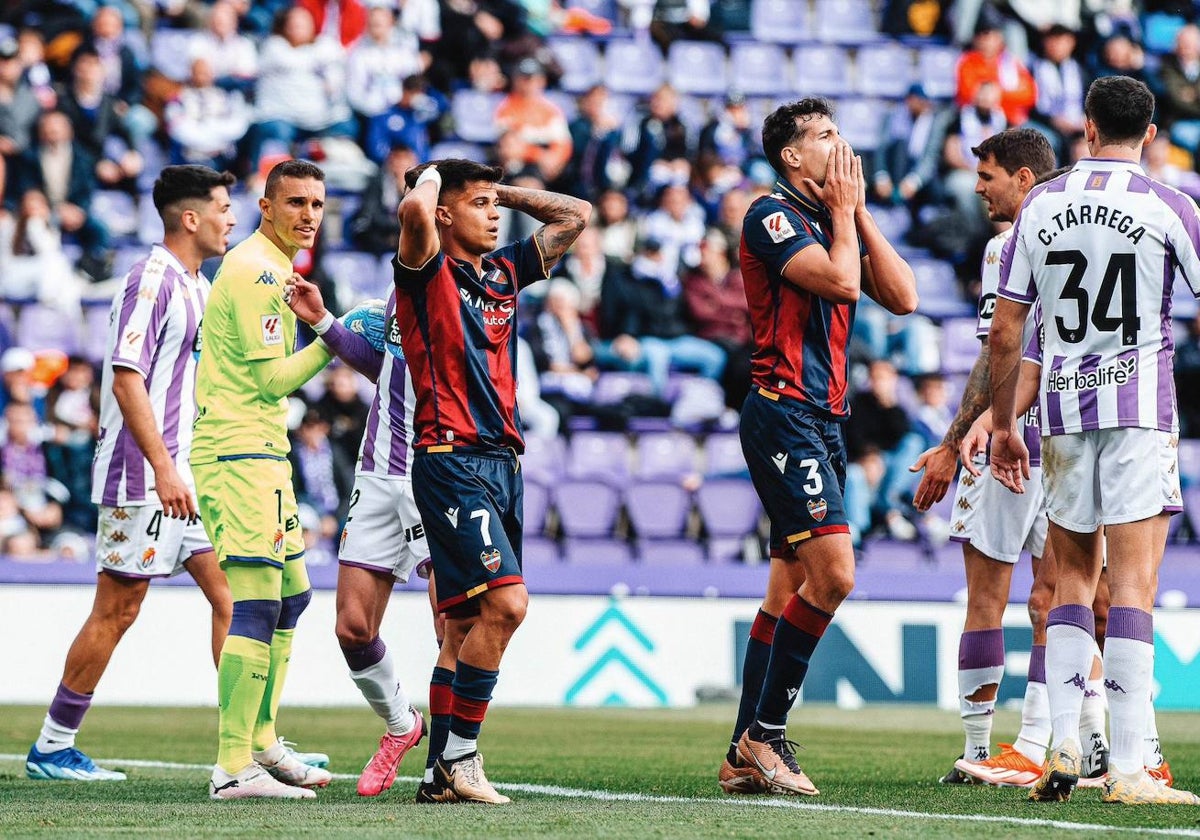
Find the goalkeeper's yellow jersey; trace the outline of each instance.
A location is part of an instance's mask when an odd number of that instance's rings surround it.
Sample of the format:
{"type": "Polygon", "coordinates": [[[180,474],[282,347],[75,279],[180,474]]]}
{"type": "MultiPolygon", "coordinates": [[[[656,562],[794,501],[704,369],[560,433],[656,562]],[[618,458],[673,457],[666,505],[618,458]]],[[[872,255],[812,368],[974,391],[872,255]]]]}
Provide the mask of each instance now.
{"type": "Polygon", "coordinates": [[[290,356],[294,351],[297,319],[282,298],[283,286],[294,270],[289,258],[259,230],[227,253],[216,276],[202,323],[200,356],[196,385],[197,415],[191,455],[192,464],[208,463],[231,456],[286,457],[290,447],[286,427],[287,398],[271,401],[261,395],[250,367],[252,362],[290,356]]]}

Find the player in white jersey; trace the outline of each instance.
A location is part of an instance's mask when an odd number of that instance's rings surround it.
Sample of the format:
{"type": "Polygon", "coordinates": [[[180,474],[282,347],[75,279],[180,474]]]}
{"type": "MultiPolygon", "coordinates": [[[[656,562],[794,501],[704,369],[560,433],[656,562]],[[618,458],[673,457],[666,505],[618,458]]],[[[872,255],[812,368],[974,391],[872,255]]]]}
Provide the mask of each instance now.
{"type": "Polygon", "coordinates": [[[1001,285],[991,336],[994,427],[991,456],[992,473],[1009,488],[1021,493],[1029,476],[1028,452],[1016,428],[1016,367],[1025,317],[1035,302],[1042,307],[1045,343],[1040,387],[1045,495],[1059,576],[1047,626],[1046,678],[1053,728],[1051,752],[1046,771],[1029,794],[1036,801],[1068,799],[1079,778],[1080,754],[1076,731],[1095,639],[1091,604],[1100,570],[1101,526],[1107,535],[1110,606],[1103,665],[1111,722],[1110,766],[1103,797],[1107,802],[1200,804],[1200,797],[1160,785],[1145,770],[1141,751],[1153,670],[1153,605],[1169,515],[1180,503],[1177,463],[1177,423],[1172,374],[1171,299],[1176,278],[1200,278],[1200,214],[1189,197],[1146,176],[1138,164],[1142,147],[1154,139],[1154,97],[1142,82],[1118,75],[1093,81],[1085,101],[1085,132],[1089,153],[1070,172],[1031,191],[1001,260],[1001,285]]]}
{"type": "MultiPolygon", "coordinates": [[[[387,727],[378,749],[359,777],[357,791],[362,796],[378,796],[393,785],[400,760],[424,736],[426,726],[395,674],[392,657],[379,634],[394,583],[407,581],[413,571],[428,578],[430,560],[424,529],[413,495],[410,473],[415,398],[396,323],[394,290],[387,301],[367,301],[341,319],[346,329],[334,328],[332,316],[325,310],[318,287],[295,276],[287,284],[286,299],[299,318],[313,326],[334,353],[377,384],[360,450],[350,508],[340,540],[336,633],[351,676],[372,709],[383,719],[387,727]]],[[[436,713],[435,688],[431,685],[431,709],[436,713]]]]}
{"type": "Polygon", "coordinates": [[[92,610],[68,652],[63,677],[26,764],[27,775],[34,779],[121,780],[124,774],[103,770],[74,746],[75,736],[117,643],[136,618],[151,579],[189,571],[211,605],[214,660],[219,654],[232,612],[229,589],[198,517],[189,458],[195,409],[194,392],[196,364],[200,349],[200,324],[210,286],[200,270],[203,259],[224,254],[235,222],[228,191],[235,178],[201,166],[167,166],[154,185],[153,200],[165,227],[164,241],[132,268],[113,303],[102,383],[99,442],[93,469],[93,501],[99,505],[96,593],[92,610]]]}

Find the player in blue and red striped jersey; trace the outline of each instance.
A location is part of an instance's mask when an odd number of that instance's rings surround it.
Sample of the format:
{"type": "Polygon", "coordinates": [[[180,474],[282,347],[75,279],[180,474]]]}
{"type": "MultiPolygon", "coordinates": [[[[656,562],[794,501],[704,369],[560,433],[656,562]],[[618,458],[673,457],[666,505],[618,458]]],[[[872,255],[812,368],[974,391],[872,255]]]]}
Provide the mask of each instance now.
{"type": "Polygon", "coordinates": [[[718,778],[727,793],[767,792],[812,795],[819,791],[797,764],[785,731],[787,714],[800,689],[812,655],[835,611],[854,586],[854,554],[843,502],[846,462],[843,423],[848,415],[848,348],[856,303],[863,292],[897,315],[911,313],[918,303],[913,272],[883,236],[866,207],[862,163],[838,132],[831,105],[823,99],[808,98],[778,108],[763,122],[764,151],[779,176],[773,192],[752,204],[744,220],[740,259],[754,334],[752,389],[741,411],[741,439],[752,479],[771,521],[771,565],[767,592],[750,634],[743,673],[743,693],[730,749],[718,778]]]}
{"type": "Polygon", "coordinates": [[[415,392],[413,482],[415,499],[426,530],[437,586],[438,610],[447,614],[446,640],[461,640],[457,650],[444,650],[438,660],[454,662],[447,734],[434,709],[431,750],[445,737],[431,785],[422,785],[419,801],[469,801],[493,804],[509,803],[485,778],[476,743],[506,645],[525,615],[528,597],[521,570],[522,486],[518,458],[524,447],[516,401],[516,303],[518,290],[545,277],[586,225],[591,207],[586,201],[558,194],[500,184],[501,169],[449,158],[408,171],[406,181],[411,188],[399,205],[401,231],[395,264],[396,323],[415,392]],[[533,236],[497,249],[501,206],[523,211],[544,224],[533,236]]]}

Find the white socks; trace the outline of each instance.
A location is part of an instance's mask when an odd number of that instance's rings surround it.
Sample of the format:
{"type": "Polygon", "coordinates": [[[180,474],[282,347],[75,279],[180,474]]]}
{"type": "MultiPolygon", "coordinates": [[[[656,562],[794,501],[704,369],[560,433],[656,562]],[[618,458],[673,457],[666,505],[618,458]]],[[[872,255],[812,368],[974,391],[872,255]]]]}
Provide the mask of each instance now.
{"type": "Polygon", "coordinates": [[[1152,696],[1147,701],[1146,733],[1143,742],[1143,763],[1147,768],[1155,769],[1161,766],[1164,761],[1161,749],[1152,696]]]}
{"type": "Polygon", "coordinates": [[[411,710],[410,701],[403,687],[396,677],[390,652],[386,652],[381,660],[374,665],[360,671],[350,671],[351,677],[372,709],[386,723],[388,732],[394,735],[400,735],[409,732],[416,721],[411,710]]]}
{"type": "Polygon", "coordinates": [[[448,736],[446,746],[441,756],[448,761],[452,761],[477,751],[477,740],[462,738],[451,731],[448,736]]]}
{"type": "Polygon", "coordinates": [[[990,746],[995,704],[995,699],[984,701],[969,701],[966,697],[977,692],[982,686],[993,685],[998,686],[1003,676],[1004,670],[1003,666],[989,666],[980,668],[962,669],[958,671],[960,714],[962,719],[965,737],[963,755],[966,760],[976,762],[987,760],[990,756],[990,746]]]}
{"type": "Polygon", "coordinates": [[[47,714],[44,719],[41,731],[35,745],[36,749],[43,754],[56,752],[73,747],[78,730],[65,727],[57,723],[47,714]]]}
{"type": "Polygon", "coordinates": [[[1105,680],[1110,708],[1111,738],[1110,766],[1121,773],[1140,773],[1144,763],[1143,744],[1148,735],[1147,716],[1153,667],[1153,646],[1138,640],[1108,636],[1105,647],[1105,680]]]}
{"type": "MultiPolygon", "coordinates": [[[[1053,732],[1052,747],[1058,748],[1064,741],[1077,739],[1083,698],[1092,664],[1095,645],[1093,623],[1091,632],[1080,626],[1081,621],[1074,623],[1050,623],[1047,628],[1046,683],[1053,732]]],[[[1050,621],[1054,621],[1057,611],[1076,607],[1094,622],[1090,607],[1084,608],[1079,605],[1066,605],[1051,611],[1050,621]]]]}
{"type": "Polygon", "coordinates": [[[1031,761],[1039,765],[1045,761],[1045,756],[1051,737],[1050,711],[1046,683],[1029,680],[1027,685],[1022,707],[1021,728],[1013,747],[1031,761]]]}

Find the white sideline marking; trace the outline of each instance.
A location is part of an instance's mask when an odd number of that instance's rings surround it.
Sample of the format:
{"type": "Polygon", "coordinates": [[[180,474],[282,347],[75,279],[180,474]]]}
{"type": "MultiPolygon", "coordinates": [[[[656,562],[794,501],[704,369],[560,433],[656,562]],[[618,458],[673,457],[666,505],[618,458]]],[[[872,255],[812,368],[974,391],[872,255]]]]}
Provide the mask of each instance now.
{"type": "MultiPolygon", "coordinates": [[[[815,803],[798,799],[733,797],[723,798],[665,796],[524,783],[492,783],[505,790],[562,798],[618,802],[670,804],[717,804],[756,808],[777,808],[830,813],[850,813],[863,815],[954,822],[996,823],[1032,827],[1041,827],[1080,832],[1113,832],[1172,837],[1200,837],[1200,830],[1183,828],[1149,828],[1080,823],[1066,821],[989,815],[937,813],[815,803]]],[[[212,766],[208,765],[129,759],[100,759],[98,763],[118,766],[211,772],[212,766]]],[[[0,761],[25,761],[27,756],[22,754],[0,754],[0,761]]],[[[336,780],[358,780],[358,774],[334,774],[336,780]]],[[[412,783],[420,781],[419,777],[397,777],[397,782],[412,783]]]]}

